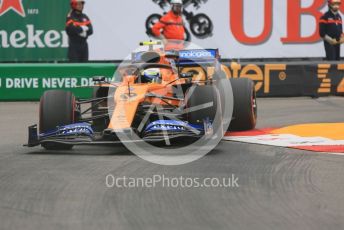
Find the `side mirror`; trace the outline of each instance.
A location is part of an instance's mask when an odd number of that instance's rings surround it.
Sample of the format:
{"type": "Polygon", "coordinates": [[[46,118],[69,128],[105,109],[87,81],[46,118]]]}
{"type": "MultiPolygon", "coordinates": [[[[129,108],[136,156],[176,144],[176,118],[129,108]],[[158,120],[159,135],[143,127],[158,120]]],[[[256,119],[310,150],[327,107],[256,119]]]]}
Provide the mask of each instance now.
{"type": "Polygon", "coordinates": [[[141,61],[145,63],[158,63],[160,61],[160,57],[161,58],[159,53],[152,51],[148,52],[146,52],[142,53],[141,57],[141,61]]]}
{"type": "Polygon", "coordinates": [[[179,52],[174,50],[170,50],[172,51],[166,51],[165,56],[166,58],[175,59],[173,60],[178,60],[180,57],[179,52]]]}
{"type": "Polygon", "coordinates": [[[181,73],[180,75],[180,78],[185,79],[193,78],[194,74],[193,72],[189,72],[185,73],[181,73]]]}
{"type": "Polygon", "coordinates": [[[99,76],[95,77],[92,78],[93,82],[99,82],[97,83],[101,82],[104,82],[106,80],[104,76],[99,77],[99,76]]]}

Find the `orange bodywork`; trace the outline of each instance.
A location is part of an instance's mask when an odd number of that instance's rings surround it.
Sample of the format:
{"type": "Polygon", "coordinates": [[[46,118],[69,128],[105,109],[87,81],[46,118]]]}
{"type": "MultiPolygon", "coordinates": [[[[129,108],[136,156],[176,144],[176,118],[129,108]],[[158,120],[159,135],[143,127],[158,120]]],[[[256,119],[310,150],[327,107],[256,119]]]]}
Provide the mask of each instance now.
{"type": "MultiPolygon", "coordinates": [[[[146,97],[150,93],[156,95],[168,97],[173,97],[173,86],[176,85],[185,84],[185,79],[178,79],[178,74],[168,69],[160,69],[161,74],[162,78],[160,83],[135,83],[137,76],[130,75],[122,76],[122,82],[118,86],[115,93],[114,98],[115,107],[109,124],[108,128],[114,130],[130,129],[134,120],[137,109],[140,104],[145,102],[162,106],[170,104],[171,105],[179,106],[181,102],[180,100],[163,100],[159,98],[153,97],[146,97]],[[171,84],[170,83],[175,80],[177,80],[171,84]]],[[[160,64],[164,64],[169,63],[162,55],[160,64]]]]}
{"type": "MultiPolygon", "coordinates": [[[[115,130],[127,129],[131,127],[138,107],[141,103],[146,102],[153,104],[160,105],[168,105],[164,101],[158,98],[146,97],[147,93],[153,93],[156,95],[167,96],[172,97],[173,93],[172,86],[167,86],[167,83],[156,84],[155,82],[151,84],[138,84],[128,85],[124,84],[118,87],[115,93],[114,98],[115,107],[114,111],[110,120],[109,128],[115,130]],[[129,86],[130,88],[130,95],[129,92],[129,86]]],[[[178,106],[181,101],[171,100],[167,100],[170,104],[178,106]]]]}

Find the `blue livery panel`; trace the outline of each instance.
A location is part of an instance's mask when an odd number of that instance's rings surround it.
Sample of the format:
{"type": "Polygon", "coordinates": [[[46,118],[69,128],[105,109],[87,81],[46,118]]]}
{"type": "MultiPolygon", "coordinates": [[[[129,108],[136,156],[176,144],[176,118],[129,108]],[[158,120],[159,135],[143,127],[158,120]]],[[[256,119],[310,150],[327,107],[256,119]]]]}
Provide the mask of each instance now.
{"type": "Polygon", "coordinates": [[[39,134],[39,138],[55,137],[59,137],[80,136],[93,136],[94,133],[92,128],[90,124],[86,123],[77,123],[69,125],[58,127],[57,128],[57,129],[44,133],[39,134]]]}

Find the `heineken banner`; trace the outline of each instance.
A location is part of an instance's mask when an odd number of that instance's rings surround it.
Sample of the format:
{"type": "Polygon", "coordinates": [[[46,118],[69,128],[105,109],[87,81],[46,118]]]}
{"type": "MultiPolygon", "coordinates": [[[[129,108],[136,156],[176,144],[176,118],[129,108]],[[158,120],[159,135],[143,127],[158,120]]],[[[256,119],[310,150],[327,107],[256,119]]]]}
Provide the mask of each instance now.
{"type": "MultiPolygon", "coordinates": [[[[255,64],[241,63],[224,63],[222,67],[223,70],[229,78],[237,78],[244,77],[252,79],[255,83],[255,88],[259,97],[278,97],[311,96],[344,95],[344,64],[340,63],[336,64],[320,63],[282,63],[278,64],[260,63],[255,64]]],[[[109,79],[113,78],[116,70],[116,64],[18,64],[0,64],[0,100],[4,101],[29,100],[38,100],[44,91],[51,89],[60,89],[71,90],[79,98],[86,98],[92,96],[92,78],[98,76],[103,76],[109,79]]],[[[180,71],[187,72],[192,71],[203,76],[207,72],[197,66],[192,68],[185,68],[180,71]]]]}
{"type": "Polygon", "coordinates": [[[66,60],[68,43],[68,37],[64,30],[66,17],[69,10],[69,0],[0,0],[0,62],[9,61],[43,61],[66,60]]]}

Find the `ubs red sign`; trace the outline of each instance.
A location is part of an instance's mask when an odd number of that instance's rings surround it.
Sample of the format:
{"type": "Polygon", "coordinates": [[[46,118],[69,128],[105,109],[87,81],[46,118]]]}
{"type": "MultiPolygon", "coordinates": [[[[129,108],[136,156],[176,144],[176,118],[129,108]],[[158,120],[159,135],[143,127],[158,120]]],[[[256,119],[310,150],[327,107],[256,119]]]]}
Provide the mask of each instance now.
{"type": "MultiPolygon", "coordinates": [[[[285,0],[287,5],[286,32],[286,37],[280,37],[282,43],[287,44],[314,43],[320,40],[318,33],[318,23],[319,19],[322,15],[321,9],[327,4],[327,0],[313,0],[313,3],[306,7],[302,7],[301,0],[285,0]],[[314,27],[314,33],[309,36],[301,36],[301,15],[309,15],[315,18],[316,23],[308,26],[314,27]]],[[[252,37],[247,35],[244,30],[244,13],[243,4],[244,0],[230,0],[230,28],[234,37],[241,43],[249,45],[257,45],[263,43],[269,39],[272,33],[273,25],[273,0],[264,0],[264,7],[261,8],[264,10],[264,29],[258,36],[252,37]]],[[[341,7],[341,12],[344,12],[344,3],[341,7]]]]}

